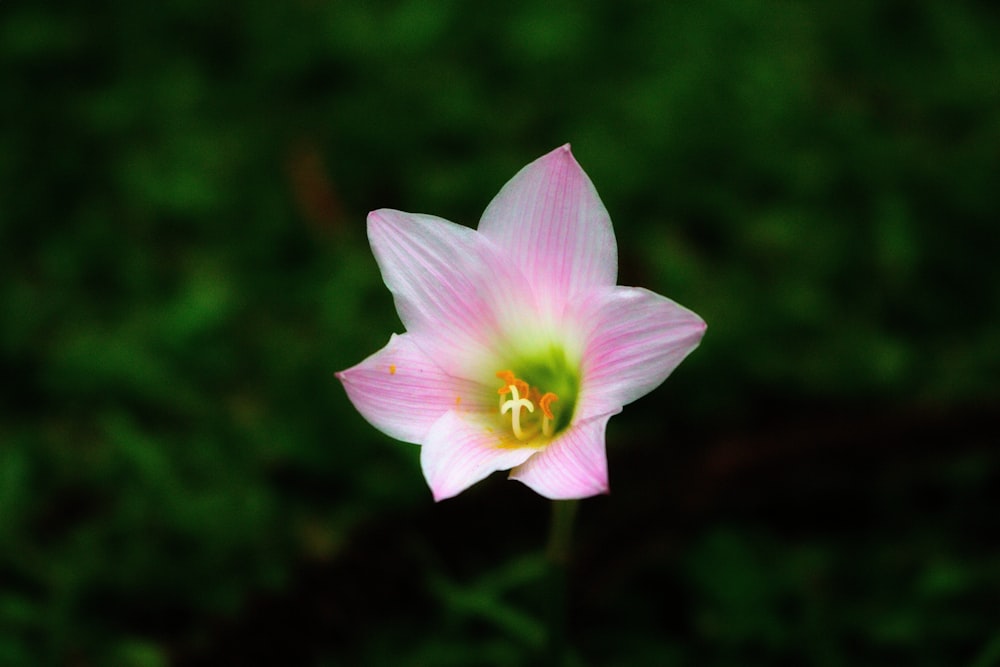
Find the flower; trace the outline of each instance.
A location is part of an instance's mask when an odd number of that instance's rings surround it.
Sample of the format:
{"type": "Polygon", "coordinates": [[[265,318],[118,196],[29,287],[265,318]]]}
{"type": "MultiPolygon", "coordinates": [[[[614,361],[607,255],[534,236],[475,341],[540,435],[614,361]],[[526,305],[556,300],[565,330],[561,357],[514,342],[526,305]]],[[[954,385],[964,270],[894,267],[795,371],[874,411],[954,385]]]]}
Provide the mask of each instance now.
{"type": "Polygon", "coordinates": [[[406,332],[392,335],[386,346],[356,366],[337,374],[354,406],[376,428],[394,438],[421,445],[421,468],[436,501],[452,497],[495,471],[510,469],[510,476],[551,499],[581,498],[609,492],[604,433],[609,417],[658,386],[700,342],[706,325],[697,315],[666,298],[642,288],[617,286],[617,246],[610,218],[591,182],[565,144],[526,166],[505,185],[484,212],[477,231],[433,216],[382,209],[368,215],[368,235],[373,251],[406,332]]]}

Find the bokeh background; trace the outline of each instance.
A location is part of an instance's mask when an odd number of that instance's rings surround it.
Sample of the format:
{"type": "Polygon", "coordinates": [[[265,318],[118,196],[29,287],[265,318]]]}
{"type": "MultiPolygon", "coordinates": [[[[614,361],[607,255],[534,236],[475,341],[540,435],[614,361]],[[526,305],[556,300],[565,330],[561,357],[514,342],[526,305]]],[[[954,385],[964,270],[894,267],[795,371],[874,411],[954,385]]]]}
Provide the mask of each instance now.
{"type": "Polygon", "coordinates": [[[401,327],[366,243],[364,215],[380,206],[430,213],[472,226],[499,187],[526,163],[566,141],[592,178],[617,225],[623,283],[647,286],[697,311],[710,324],[703,344],[663,386],[612,420],[608,433],[612,494],[581,503],[569,583],[571,665],[990,666],[1000,664],[1000,270],[1000,12],[993,3],[964,0],[788,2],[458,2],[297,0],[271,3],[101,0],[90,3],[2,3],[0,16],[0,665],[348,665],[529,665],[545,642],[543,570],[548,503],[499,474],[453,500],[434,505],[419,472],[417,448],[385,439],[354,412],[333,374],[372,353],[401,327]]]}

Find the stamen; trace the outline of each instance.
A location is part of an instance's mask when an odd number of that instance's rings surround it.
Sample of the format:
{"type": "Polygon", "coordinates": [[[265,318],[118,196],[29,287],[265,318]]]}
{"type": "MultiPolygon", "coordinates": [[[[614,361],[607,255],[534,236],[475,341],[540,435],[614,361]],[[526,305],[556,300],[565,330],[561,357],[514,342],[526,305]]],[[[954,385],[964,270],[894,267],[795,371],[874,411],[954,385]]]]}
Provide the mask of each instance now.
{"type": "Polygon", "coordinates": [[[504,398],[510,391],[510,387],[515,383],[516,378],[513,372],[509,370],[505,370],[495,373],[496,377],[503,380],[504,384],[497,390],[500,397],[498,403],[498,409],[500,409],[502,414],[504,403],[505,403],[504,398]]]}
{"type": "Polygon", "coordinates": [[[543,414],[542,427],[542,431],[545,436],[552,436],[554,429],[553,421],[554,415],[551,410],[551,403],[558,400],[558,396],[551,392],[547,392],[540,398],[538,402],[543,414]]]}
{"type": "Polygon", "coordinates": [[[515,383],[516,378],[513,372],[509,370],[496,372],[496,377],[502,380],[505,384],[497,391],[501,396],[506,395],[510,391],[509,387],[515,383]]]}
{"type": "Polygon", "coordinates": [[[513,384],[518,390],[522,398],[526,399],[530,401],[532,400],[530,388],[528,384],[524,381],[519,379],[515,379],[513,384]]]}
{"type": "Polygon", "coordinates": [[[496,377],[503,381],[504,385],[497,390],[499,396],[498,405],[501,416],[511,411],[511,429],[518,440],[530,440],[540,433],[546,437],[553,436],[555,425],[555,416],[550,405],[559,399],[555,393],[549,392],[542,394],[540,390],[519,378],[511,370],[503,370],[496,373],[496,377]],[[540,406],[541,423],[540,428],[536,416],[533,420],[525,417],[526,423],[522,424],[522,410],[527,409],[529,413],[534,413],[535,404],[540,406]],[[511,399],[506,397],[511,393],[511,399]]]}
{"type": "Polygon", "coordinates": [[[546,392],[538,401],[538,402],[545,416],[550,419],[554,419],[554,415],[550,409],[551,403],[558,400],[558,396],[551,392],[546,392]]]}
{"type": "Polygon", "coordinates": [[[529,387],[528,397],[533,403],[538,404],[542,396],[541,392],[540,392],[537,387],[529,387]]]}

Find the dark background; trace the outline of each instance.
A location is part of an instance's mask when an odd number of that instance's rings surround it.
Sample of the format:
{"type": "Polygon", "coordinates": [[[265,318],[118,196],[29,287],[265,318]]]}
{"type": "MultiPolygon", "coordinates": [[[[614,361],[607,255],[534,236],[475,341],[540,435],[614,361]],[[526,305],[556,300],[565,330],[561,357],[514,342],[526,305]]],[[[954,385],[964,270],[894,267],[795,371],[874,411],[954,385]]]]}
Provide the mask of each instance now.
{"type": "Polygon", "coordinates": [[[523,665],[544,644],[542,577],[548,503],[500,475],[435,506],[419,472],[417,447],[389,441],[357,416],[333,375],[380,348],[400,326],[366,243],[365,212],[382,207],[430,213],[472,226],[499,187],[525,164],[568,140],[616,222],[623,282],[663,292],[703,316],[710,326],[702,345],[661,388],[612,419],[608,435],[612,494],[581,503],[570,582],[572,665],[992,666],[1000,663],[1000,450],[997,446],[1000,379],[1000,13],[992,3],[946,0],[806,2],[344,2],[316,0],[264,3],[103,1],[73,4],[3,2],[0,12],[0,665],[523,665]]]}

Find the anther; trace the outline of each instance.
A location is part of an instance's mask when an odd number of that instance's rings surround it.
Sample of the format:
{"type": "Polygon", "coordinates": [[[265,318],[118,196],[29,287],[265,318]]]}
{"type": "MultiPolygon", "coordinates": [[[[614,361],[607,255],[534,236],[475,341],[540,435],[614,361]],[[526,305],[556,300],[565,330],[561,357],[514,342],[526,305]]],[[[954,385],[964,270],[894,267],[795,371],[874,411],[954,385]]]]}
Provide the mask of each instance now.
{"type": "Polygon", "coordinates": [[[557,395],[551,392],[547,392],[540,398],[538,402],[543,414],[542,427],[543,435],[548,437],[552,435],[554,430],[554,415],[551,410],[551,403],[558,400],[557,395]]]}
{"type": "Polygon", "coordinates": [[[554,419],[554,415],[551,410],[551,403],[558,400],[558,396],[551,392],[546,392],[538,401],[538,402],[545,416],[550,419],[554,419]]]}
{"type": "Polygon", "coordinates": [[[498,394],[502,396],[507,394],[510,390],[510,386],[514,384],[517,380],[513,372],[509,370],[496,372],[496,377],[502,380],[504,384],[498,390],[498,394]]]}

